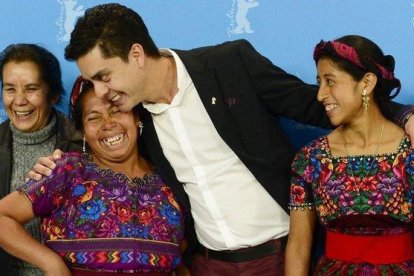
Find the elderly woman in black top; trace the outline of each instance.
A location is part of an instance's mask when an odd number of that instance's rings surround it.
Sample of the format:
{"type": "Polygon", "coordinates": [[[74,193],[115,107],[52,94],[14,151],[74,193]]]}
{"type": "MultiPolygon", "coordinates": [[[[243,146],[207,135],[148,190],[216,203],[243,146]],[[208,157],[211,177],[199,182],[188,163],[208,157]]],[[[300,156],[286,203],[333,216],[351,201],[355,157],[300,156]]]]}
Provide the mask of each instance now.
{"type": "MultiPolygon", "coordinates": [[[[63,114],[57,111],[54,107],[59,101],[64,91],[61,78],[61,71],[59,63],[56,57],[46,49],[35,44],[11,44],[3,51],[0,57],[0,79],[2,87],[2,97],[4,108],[8,116],[7,120],[0,125],[0,198],[15,190],[19,184],[24,183],[26,173],[40,156],[47,155],[56,148],[69,150],[80,149],[76,144],[77,140],[81,140],[81,135],[77,133],[70,120],[63,114]]],[[[29,264],[16,259],[13,259],[0,249],[0,270],[3,275],[42,275],[38,269],[29,264]]],[[[39,220],[34,220],[25,226],[35,238],[40,239],[39,220]]]]}

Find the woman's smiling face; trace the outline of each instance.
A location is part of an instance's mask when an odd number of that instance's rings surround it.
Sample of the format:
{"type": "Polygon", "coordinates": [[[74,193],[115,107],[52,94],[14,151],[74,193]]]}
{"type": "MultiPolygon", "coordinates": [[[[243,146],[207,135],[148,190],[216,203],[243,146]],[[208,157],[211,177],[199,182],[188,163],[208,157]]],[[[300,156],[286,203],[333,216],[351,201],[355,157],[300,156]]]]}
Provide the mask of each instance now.
{"type": "Polygon", "coordinates": [[[27,61],[21,62],[10,61],[4,65],[2,77],[3,79],[3,104],[13,126],[24,132],[33,132],[41,129],[47,125],[54,102],[52,99],[48,99],[49,92],[49,88],[40,75],[39,69],[35,63],[27,61]]]}
{"type": "Polygon", "coordinates": [[[137,153],[138,125],[139,121],[138,116],[134,115],[134,111],[125,112],[121,111],[116,105],[104,98],[99,99],[91,88],[89,91],[85,91],[86,95],[82,99],[83,116],[82,117],[84,134],[92,155],[103,163],[114,162],[118,163],[126,160],[137,153]]]}

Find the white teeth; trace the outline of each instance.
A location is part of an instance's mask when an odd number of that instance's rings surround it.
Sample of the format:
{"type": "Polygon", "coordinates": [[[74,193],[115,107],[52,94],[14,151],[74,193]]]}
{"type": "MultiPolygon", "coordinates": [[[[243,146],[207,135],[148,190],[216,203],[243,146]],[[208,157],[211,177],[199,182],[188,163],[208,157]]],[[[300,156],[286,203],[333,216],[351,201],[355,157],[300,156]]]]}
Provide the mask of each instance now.
{"type": "Polygon", "coordinates": [[[113,97],[112,97],[111,101],[114,102],[115,102],[121,98],[122,97],[118,94],[116,95],[113,97]]]}
{"type": "Polygon", "coordinates": [[[332,110],[338,106],[335,104],[330,104],[325,106],[325,110],[328,111],[332,110]]]}
{"type": "Polygon", "coordinates": [[[125,134],[120,134],[113,137],[105,138],[104,137],[103,142],[109,146],[114,146],[120,144],[122,142],[124,135],[125,134]]]}
{"type": "Polygon", "coordinates": [[[19,116],[26,116],[30,114],[32,112],[28,111],[24,112],[19,111],[15,111],[16,115],[19,116]]]}

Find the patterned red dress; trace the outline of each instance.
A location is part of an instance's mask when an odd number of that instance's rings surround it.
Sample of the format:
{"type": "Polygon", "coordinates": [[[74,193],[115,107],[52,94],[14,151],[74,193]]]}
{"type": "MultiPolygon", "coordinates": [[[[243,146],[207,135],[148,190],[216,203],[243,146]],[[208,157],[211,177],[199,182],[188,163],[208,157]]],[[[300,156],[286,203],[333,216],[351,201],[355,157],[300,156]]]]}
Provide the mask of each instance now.
{"type": "Polygon", "coordinates": [[[410,142],[408,138],[404,137],[397,151],[389,154],[336,157],[332,156],[326,135],[314,141],[300,150],[292,164],[292,172],[290,209],[295,209],[299,211],[303,208],[315,209],[321,223],[328,233],[325,249],[325,255],[320,260],[314,273],[316,275],[414,275],[413,246],[411,233],[413,224],[414,178],[414,152],[409,148],[410,142]]]}
{"type": "Polygon", "coordinates": [[[62,256],[70,268],[80,268],[95,271],[122,272],[171,272],[181,261],[179,245],[183,237],[183,213],[170,190],[159,176],[155,174],[149,174],[144,177],[131,180],[124,174],[115,173],[108,169],[101,169],[82,153],[66,153],[58,161],[52,175],[37,182],[29,182],[18,189],[25,193],[32,202],[34,215],[42,218],[41,230],[43,242],[62,256]]]}

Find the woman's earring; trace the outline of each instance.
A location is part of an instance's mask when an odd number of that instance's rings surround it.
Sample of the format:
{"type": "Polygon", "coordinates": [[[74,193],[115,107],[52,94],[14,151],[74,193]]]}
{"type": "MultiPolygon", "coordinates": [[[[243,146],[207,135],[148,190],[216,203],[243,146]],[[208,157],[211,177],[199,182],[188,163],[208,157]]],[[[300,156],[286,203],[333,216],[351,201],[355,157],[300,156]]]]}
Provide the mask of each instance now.
{"type": "Polygon", "coordinates": [[[363,106],[366,112],[367,111],[368,111],[369,104],[369,100],[370,98],[367,93],[366,89],[363,89],[362,94],[362,98],[363,106]]]}
{"type": "Polygon", "coordinates": [[[87,137],[83,136],[83,144],[82,151],[85,155],[86,151],[86,138],[87,137]]]}
{"type": "Polygon", "coordinates": [[[143,127],[144,127],[142,122],[140,121],[138,125],[139,131],[139,135],[142,135],[143,127]]]}

